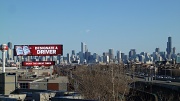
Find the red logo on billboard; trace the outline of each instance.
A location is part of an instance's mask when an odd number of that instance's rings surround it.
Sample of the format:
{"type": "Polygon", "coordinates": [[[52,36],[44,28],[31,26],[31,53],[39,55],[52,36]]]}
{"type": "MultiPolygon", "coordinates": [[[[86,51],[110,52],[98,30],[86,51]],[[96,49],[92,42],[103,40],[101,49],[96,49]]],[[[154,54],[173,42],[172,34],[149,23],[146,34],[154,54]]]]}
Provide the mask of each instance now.
{"type": "Polygon", "coordinates": [[[15,45],[14,48],[14,56],[25,56],[23,55],[30,56],[52,56],[59,55],[63,55],[63,45],[15,45]]]}
{"type": "Polygon", "coordinates": [[[22,66],[50,66],[55,65],[55,61],[38,61],[34,62],[22,62],[22,66]]]}

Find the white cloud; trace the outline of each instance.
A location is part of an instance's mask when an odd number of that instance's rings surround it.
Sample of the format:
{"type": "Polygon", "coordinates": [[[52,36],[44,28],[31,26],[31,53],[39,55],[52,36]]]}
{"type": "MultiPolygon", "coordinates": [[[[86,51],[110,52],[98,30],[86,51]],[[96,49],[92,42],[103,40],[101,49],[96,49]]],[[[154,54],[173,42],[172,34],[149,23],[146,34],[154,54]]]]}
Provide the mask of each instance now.
{"type": "Polygon", "coordinates": [[[88,33],[92,30],[87,29],[86,32],[87,33],[88,33]]]}

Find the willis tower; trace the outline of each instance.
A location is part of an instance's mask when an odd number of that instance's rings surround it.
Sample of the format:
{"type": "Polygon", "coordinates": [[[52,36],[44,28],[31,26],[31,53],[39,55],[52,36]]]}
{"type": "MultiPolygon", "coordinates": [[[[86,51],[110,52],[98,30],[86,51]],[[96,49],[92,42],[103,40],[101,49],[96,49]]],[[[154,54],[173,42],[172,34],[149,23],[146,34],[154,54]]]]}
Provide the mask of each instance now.
{"type": "Polygon", "coordinates": [[[172,37],[168,37],[167,47],[166,52],[167,50],[167,59],[171,59],[172,51],[172,37]]]}

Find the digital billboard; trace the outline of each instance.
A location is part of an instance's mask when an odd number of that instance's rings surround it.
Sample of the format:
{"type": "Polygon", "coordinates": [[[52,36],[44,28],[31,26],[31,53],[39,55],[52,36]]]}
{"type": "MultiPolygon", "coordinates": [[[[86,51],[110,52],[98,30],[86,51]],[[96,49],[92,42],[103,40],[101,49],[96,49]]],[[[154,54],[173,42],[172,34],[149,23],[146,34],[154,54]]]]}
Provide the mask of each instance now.
{"type": "Polygon", "coordinates": [[[14,45],[14,56],[50,56],[63,55],[63,45],[59,45],[57,44],[55,45],[14,45]]]}
{"type": "Polygon", "coordinates": [[[55,61],[37,61],[33,62],[25,61],[26,62],[22,62],[22,66],[50,66],[55,65],[55,61]]]}

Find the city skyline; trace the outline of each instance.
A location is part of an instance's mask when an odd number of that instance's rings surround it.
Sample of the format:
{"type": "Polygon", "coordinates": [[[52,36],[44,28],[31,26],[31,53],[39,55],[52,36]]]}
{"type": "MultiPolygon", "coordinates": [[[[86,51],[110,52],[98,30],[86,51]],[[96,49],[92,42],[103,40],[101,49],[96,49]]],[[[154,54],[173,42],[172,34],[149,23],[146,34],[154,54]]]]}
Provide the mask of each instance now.
{"type": "MultiPolygon", "coordinates": [[[[72,50],[72,54],[70,53],[65,54],[62,56],[53,57],[57,63],[63,64],[80,63],[80,64],[89,63],[126,63],[129,61],[131,61],[143,63],[154,63],[157,61],[175,61],[178,63],[180,63],[179,58],[180,60],[180,53],[176,53],[176,47],[173,47],[172,49],[172,37],[168,37],[166,51],[160,51],[160,48],[155,48],[154,52],[152,53],[143,52],[137,53],[136,49],[130,49],[129,54],[125,54],[125,53],[118,50],[115,53],[114,49],[109,49],[109,52],[105,51],[101,54],[94,53],[90,51],[88,51],[88,46],[86,43],[82,42],[81,43],[81,51],[76,53],[75,50],[72,50]]],[[[10,62],[13,58],[13,61],[17,62],[22,61],[30,61],[35,59],[37,61],[46,61],[51,59],[51,57],[48,58],[43,56],[37,57],[32,57],[28,58],[27,56],[19,57],[14,57],[14,60],[11,53],[13,49],[9,48],[7,54],[7,60],[10,62]]],[[[10,42],[8,42],[8,47],[12,47],[12,43],[10,42]]]]}
{"type": "Polygon", "coordinates": [[[1,15],[0,24],[0,32],[1,38],[0,43],[4,43],[11,42],[15,45],[18,44],[64,44],[64,54],[71,53],[72,49],[76,51],[76,53],[81,51],[80,47],[81,47],[80,43],[82,42],[86,43],[88,47],[88,51],[102,55],[102,53],[107,51],[112,48],[115,52],[119,50],[127,55],[130,49],[136,49],[136,53],[145,52],[151,53],[155,51],[155,48],[160,48],[160,51],[166,51],[167,45],[167,37],[170,36],[172,37],[172,47],[176,47],[177,54],[180,52],[179,42],[180,32],[179,28],[180,24],[180,5],[179,7],[180,1],[165,1],[167,0],[159,1],[143,1],[139,2],[135,1],[117,1],[113,2],[109,1],[100,1],[83,1],[79,2],[71,1],[72,2],[64,1],[56,1],[51,2],[43,1],[0,1],[0,11],[1,15]]]}
{"type": "MultiPolygon", "coordinates": [[[[80,45],[79,51],[73,49],[68,52],[64,53],[63,56],[66,56],[68,54],[72,55],[72,53],[76,55],[78,53],[82,53],[89,52],[96,53],[101,56],[103,56],[104,51],[105,52],[109,52],[107,51],[111,52],[109,51],[112,50],[111,53],[113,50],[113,54],[117,54],[118,51],[121,51],[119,52],[126,54],[124,55],[129,55],[130,53],[128,52],[134,51],[136,55],[137,54],[141,54],[139,53],[143,52],[152,54],[154,52],[165,52],[167,54],[171,55],[175,53],[178,54],[176,53],[180,53],[176,48],[177,47],[173,46],[173,42],[172,44],[173,39],[170,35],[167,39],[167,43],[166,41],[167,44],[165,50],[163,50],[158,47],[154,48],[154,51],[150,52],[144,51],[136,51],[139,49],[134,48],[134,49],[132,48],[128,50],[130,51],[124,52],[120,50],[114,50],[114,48],[110,48],[105,50],[100,53],[95,52],[91,51],[88,51],[88,47],[87,49],[88,45],[84,42],[81,42],[80,45]],[[169,47],[169,43],[171,44],[169,47]]],[[[14,44],[12,42],[8,42],[3,44],[7,44],[10,49],[14,49],[14,44]]],[[[28,45],[26,44],[21,44],[24,45],[28,45]]],[[[1,57],[1,53],[0,55],[1,57]]]]}

